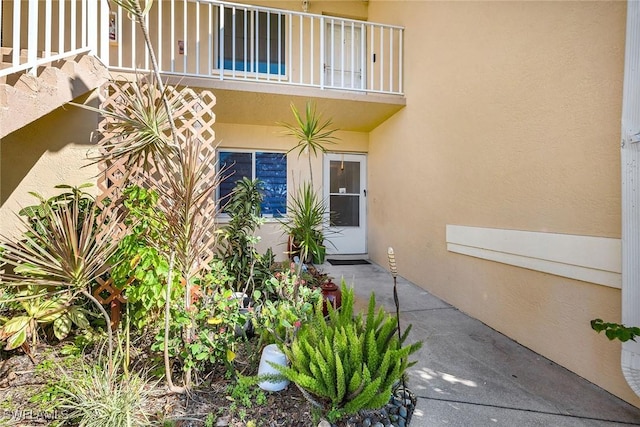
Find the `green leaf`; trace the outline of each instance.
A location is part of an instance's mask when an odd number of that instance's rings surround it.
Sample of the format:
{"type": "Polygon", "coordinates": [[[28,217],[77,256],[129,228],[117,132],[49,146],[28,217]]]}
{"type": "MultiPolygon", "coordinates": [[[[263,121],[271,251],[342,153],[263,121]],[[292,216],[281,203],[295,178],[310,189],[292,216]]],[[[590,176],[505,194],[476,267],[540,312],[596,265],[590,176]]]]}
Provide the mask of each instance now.
{"type": "Polygon", "coordinates": [[[21,346],[26,341],[27,335],[27,328],[25,327],[17,332],[7,339],[7,345],[5,348],[6,351],[12,350],[21,346]]]}
{"type": "Polygon", "coordinates": [[[90,328],[90,323],[82,309],[74,306],[67,313],[73,323],[80,328],[85,330],[90,328]]]}
{"type": "Polygon", "coordinates": [[[15,273],[24,276],[41,276],[45,273],[39,268],[32,264],[28,263],[24,263],[15,267],[14,270],[15,273]]]}
{"type": "Polygon", "coordinates": [[[0,330],[0,338],[8,336],[13,334],[27,327],[32,317],[26,316],[19,316],[13,318],[6,322],[0,330]]]}
{"type": "MultiPolygon", "coordinates": [[[[196,354],[201,353],[202,347],[203,346],[199,343],[196,343],[191,346],[191,353],[194,355],[198,355],[196,354]]],[[[198,359],[201,360],[203,359],[198,359]]]]}
{"type": "Polygon", "coordinates": [[[64,313],[64,309],[62,304],[57,301],[52,300],[48,300],[39,305],[33,315],[36,319],[38,323],[50,323],[61,317],[64,313]]]}
{"type": "Polygon", "coordinates": [[[72,322],[69,316],[65,315],[65,316],[60,317],[53,322],[53,328],[54,334],[58,340],[63,340],[69,333],[71,329],[72,322]]]}

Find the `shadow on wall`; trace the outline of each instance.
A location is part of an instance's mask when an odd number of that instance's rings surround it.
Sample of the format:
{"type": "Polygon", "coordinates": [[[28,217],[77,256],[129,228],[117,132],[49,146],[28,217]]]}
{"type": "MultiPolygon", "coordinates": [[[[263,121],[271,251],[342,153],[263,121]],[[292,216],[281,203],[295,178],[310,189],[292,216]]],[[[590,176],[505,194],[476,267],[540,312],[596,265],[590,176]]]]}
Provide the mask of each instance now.
{"type": "MultiPolygon", "coordinates": [[[[87,182],[97,171],[90,168],[80,171],[81,167],[88,165],[87,152],[91,145],[91,133],[97,129],[98,119],[96,113],[67,104],[6,136],[0,140],[0,208],[6,203],[23,183],[26,190],[47,193],[57,184],[66,183],[76,183],[81,177],[86,177],[83,182],[87,182]]],[[[94,94],[86,94],[75,99],[76,103],[87,103],[96,107],[100,104],[94,94]]]]}

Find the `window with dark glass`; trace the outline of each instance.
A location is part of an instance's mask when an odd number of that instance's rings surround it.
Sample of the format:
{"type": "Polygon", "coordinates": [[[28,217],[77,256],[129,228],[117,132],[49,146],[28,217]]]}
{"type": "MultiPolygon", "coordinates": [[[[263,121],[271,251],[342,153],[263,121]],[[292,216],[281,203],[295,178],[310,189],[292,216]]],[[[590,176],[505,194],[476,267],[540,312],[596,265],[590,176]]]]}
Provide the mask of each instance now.
{"type": "Polygon", "coordinates": [[[285,75],[285,16],[281,14],[272,12],[259,12],[227,7],[224,13],[224,43],[223,47],[224,69],[242,71],[285,75]]]}
{"type": "Polygon", "coordinates": [[[287,162],[285,153],[267,152],[225,151],[219,151],[219,167],[222,172],[223,178],[219,186],[218,197],[219,207],[223,210],[237,182],[245,177],[260,180],[263,190],[263,201],[261,206],[262,216],[280,217],[286,214],[287,182],[287,162]]]}

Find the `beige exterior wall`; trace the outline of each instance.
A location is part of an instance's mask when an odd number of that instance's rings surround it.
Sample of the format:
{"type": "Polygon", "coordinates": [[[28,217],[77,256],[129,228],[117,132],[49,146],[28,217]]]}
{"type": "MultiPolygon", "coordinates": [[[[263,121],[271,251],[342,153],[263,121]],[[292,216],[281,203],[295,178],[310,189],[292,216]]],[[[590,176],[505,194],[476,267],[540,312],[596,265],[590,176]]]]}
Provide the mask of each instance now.
{"type": "MultiPolygon", "coordinates": [[[[259,126],[216,123],[214,127],[216,134],[216,140],[220,149],[229,148],[253,150],[279,151],[286,152],[295,146],[296,142],[293,138],[283,135],[281,126],[259,126]]],[[[279,261],[285,259],[286,244],[287,238],[283,234],[279,223],[275,220],[268,220],[261,228],[258,233],[261,239],[258,249],[262,254],[270,246],[279,261]]],[[[297,151],[289,154],[287,158],[288,176],[287,184],[289,195],[303,182],[309,179],[308,158],[306,154],[298,155],[297,151]]],[[[338,142],[327,147],[332,152],[366,152],[368,148],[368,134],[359,132],[337,132],[338,142]]],[[[320,190],[323,175],[322,164],[322,154],[312,158],[312,163],[314,186],[320,190]]],[[[323,116],[329,118],[328,112],[324,112],[323,116]]],[[[303,105],[297,107],[302,110],[303,105]]],[[[222,219],[221,224],[225,223],[222,219]]]]}
{"type": "Polygon", "coordinates": [[[620,192],[620,133],[626,6],[624,2],[397,2],[369,0],[369,19],[405,26],[405,75],[407,107],[371,133],[369,163],[369,251],[373,260],[385,266],[387,246],[394,246],[401,274],[455,306],[532,349],[640,407],[640,400],[627,385],[620,371],[620,345],[590,330],[589,321],[597,317],[620,322],[620,290],[448,252],[445,243],[446,224],[620,238],[621,223],[620,192]]]}
{"type": "MultiPolygon", "coordinates": [[[[21,228],[16,214],[21,208],[38,203],[37,199],[27,193],[36,192],[46,197],[50,197],[61,192],[53,187],[59,184],[78,185],[89,182],[95,184],[98,171],[96,166],[87,166],[90,162],[87,158],[87,153],[91,146],[91,132],[97,128],[97,115],[87,110],[67,105],[57,109],[25,127],[7,136],[0,141],[0,234],[12,237],[19,235],[21,228]]],[[[96,106],[96,99],[83,96],[75,102],[89,102],[96,106]]],[[[85,190],[95,192],[96,187],[85,190]]]]}

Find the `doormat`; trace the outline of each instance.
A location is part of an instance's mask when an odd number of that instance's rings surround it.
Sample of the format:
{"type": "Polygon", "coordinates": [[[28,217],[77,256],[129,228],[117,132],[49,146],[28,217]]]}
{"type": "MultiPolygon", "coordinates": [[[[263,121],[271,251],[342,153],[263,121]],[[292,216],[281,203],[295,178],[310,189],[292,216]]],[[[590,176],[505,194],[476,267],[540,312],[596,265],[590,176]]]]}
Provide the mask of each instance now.
{"type": "Polygon", "coordinates": [[[370,264],[370,262],[364,259],[355,259],[349,260],[343,259],[327,259],[326,261],[330,264],[334,266],[351,265],[359,265],[370,264]]]}

